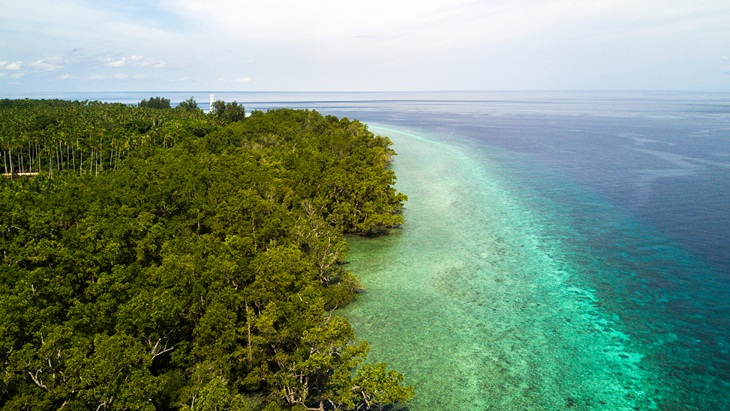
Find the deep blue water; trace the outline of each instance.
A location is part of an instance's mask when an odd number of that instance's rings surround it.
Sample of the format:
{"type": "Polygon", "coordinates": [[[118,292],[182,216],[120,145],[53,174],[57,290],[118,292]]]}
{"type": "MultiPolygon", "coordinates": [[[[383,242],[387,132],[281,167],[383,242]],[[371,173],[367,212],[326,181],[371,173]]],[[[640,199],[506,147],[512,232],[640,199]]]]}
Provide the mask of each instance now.
{"type": "Polygon", "coordinates": [[[281,107],[312,108],[324,113],[359,119],[364,122],[423,133],[462,148],[496,168],[517,197],[532,209],[549,211],[554,225],[546,229],[571,252],[571,263],[580,265],[580,284],[594,289],[604,309],[620,318],[630,336],[645,347],[646,363],[658,371],[673,397],[662,402],[664,409],[728,409],[730,400],[730,93],[544,92],[345,93],[250,93],[218,92],[146,93],[98,93],[13,96],[9,97],[84,99],[133,103],[154,96],[165,96],[175,103],[193,96],[207,110],[209,93],[219,100],[244,102],[247,111],[281,107]]]}

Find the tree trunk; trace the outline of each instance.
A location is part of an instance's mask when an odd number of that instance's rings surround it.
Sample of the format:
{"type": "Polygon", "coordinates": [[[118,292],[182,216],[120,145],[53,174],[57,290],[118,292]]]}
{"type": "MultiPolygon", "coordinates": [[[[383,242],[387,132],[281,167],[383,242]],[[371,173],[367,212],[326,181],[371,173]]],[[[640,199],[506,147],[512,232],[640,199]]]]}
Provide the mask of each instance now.
{"type": "MultiPolygon", "coordinates": [[[[101,167],[103,172],[103,138],[100,138],[100,142],[99,159],[99,164],[101,167]]],[[[97,169],[97,173],[96,173],[98,176],[98,166],[97,169]]]]}
{"type": "Polygon", "coordinates": [[[251,331],[251,317],[250,315],[248,303],[246,301],[245,305],[246,313],[246,319],[248,331],[248,359],[249,365],[252,365],[252,352],[251,331]]]}

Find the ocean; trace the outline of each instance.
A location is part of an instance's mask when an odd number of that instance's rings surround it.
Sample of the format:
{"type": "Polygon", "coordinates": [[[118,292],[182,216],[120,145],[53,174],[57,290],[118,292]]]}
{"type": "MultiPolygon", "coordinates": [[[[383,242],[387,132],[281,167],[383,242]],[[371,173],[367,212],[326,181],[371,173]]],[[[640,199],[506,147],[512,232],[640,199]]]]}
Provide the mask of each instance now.
{"type": "Polygon", "coordinates": [[[21,97],[136,102],[154,96],[168,97],[175,103],[193,97],[207,110],[209,97],[243,103],[248,111],[284,107],[307,108],[363,121],[377,134],[390,136],[398,155],[391,165],[398,175],[397,188],[409,196],[404,212],[406,223],[389,236],[373,239],[351,238],[350,268],[362,278],[367,288],[359,300],[344,310],[359,337],[372,343],[371,360],[384,361],[404,374],[417,393],[408,410],[730,410],[730,152],[730,93],[654,92],[477,92],[345,93],[149,92],[145,93],[63,93],[21,97]]]}

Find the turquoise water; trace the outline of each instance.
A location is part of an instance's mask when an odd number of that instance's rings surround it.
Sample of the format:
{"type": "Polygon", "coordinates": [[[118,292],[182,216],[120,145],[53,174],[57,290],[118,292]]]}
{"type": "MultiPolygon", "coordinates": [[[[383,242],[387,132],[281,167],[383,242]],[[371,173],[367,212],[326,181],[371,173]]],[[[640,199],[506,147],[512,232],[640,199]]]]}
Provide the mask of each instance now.
{"type": "Polygon", "coordinates": [[[641,225],[634,217],[593,194],[525,163],[511,169],[502,167],[487,155],[508,156],[518,163],[520,158],[491,146],[486,152],[447,136],[393,128],[389,126],[371,126],[372,131],[392,137],[399,155],[392,165],[398,176],[398,189],[410,195],[405,212],[406,224],[391,236],[374,240],[352,239],[351,269],[361,275],[368,289],[346,312],[359,336],[372,342],[372,360],[385,361],[405,374],[407,381],[415,386],[417,395],[408,408],[412,410],[601,410],[722,409],[727,406],[727,382],[704,373],[701,381],[688,381],[677,375],[667,355],[692,357],[694,347],[670,348],[666,345],[678,342],[677,325],[643,322],[682,298],[681,291],[650,290],[652,279],[643,266],[696,273],[703,269],[691,256],[674,247],[661,234],[641,225]],[[539,187],[531,187],[525,182],[541,180],[539,187]],[[543,194],[550,187],[560,193],[543,194]]]}
{"type": "Polygon", "coordinates": [[[403,229],[388,238],[353,242],[351,270],[362,274],[368,291],[346,312],[359,335],[373,343],[373,358],[388,362],[405,374],[418,393],[411,410],[442,409],[460,410],[553,409],[654,409],[657,398],[656,375],[641,367],[642,353],[633,349],[631,339],[620,329],[619,319],[602,309],[593,291],[573,283],[574,269],[549,224],[550,218],[520,203],[496,172],[458,148],[410,133],[374,127],[374,131],[389,135],[395,141],[399,155],[393,166],[399,178],[398,189],[409,194],[403,229]]]}

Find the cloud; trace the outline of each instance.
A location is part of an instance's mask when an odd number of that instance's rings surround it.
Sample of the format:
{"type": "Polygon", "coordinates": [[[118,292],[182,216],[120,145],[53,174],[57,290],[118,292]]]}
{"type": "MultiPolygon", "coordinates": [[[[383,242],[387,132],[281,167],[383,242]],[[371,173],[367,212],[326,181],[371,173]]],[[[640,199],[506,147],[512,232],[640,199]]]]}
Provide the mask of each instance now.
{"type": "Polygon", "coordinates": [[[25,75],[24,73],[16,72],[12,72],[12,74],[8,72],[0,72],[0,78],[6,77],[7,76],[14,79],[18,79],[24,76],[25,75]]]}
{"type": "Polygon", "coordinates": [[[156,60],[138,55],[133,55],[128,57],[126,56],[113,58],[111,57],[105,58],[106,62],[103,66],[112,68],[131,67],[143,67],[159,69],[166,66],[165,62],[156,60]]]}
{"type": "Polygon", "coordinates": [[[11,62],[5,61],[0,61],[0,70],[14,71],[18,71],[21,70],[22,66],[22,62],[20,61],[15,61],[11,62]]]}
{"type": "Polygon", "coordinates": [[[56,56],[38,60],[30,64],[32,68],[43,71],[54,71],[62,69],[68,63],[61,58],[56,56]]]}
{"type": "Polygon", "coordinates": [[[123,57],[122,59],[114,60],[112,60],[103,65],[107,67],[112,67],[116,68],[119,67],[123,67],[126,65],[126,61],[123,57]]]}
{"type": "Polygon", "coordinates": [[[92,80],[125,80],[130,78],[130,76],[126,74],[122,73],[116,73],[118,74],[110,75],[105,75],[99,74],[88,77],[92,80]]]}
{"type": "Polygon", "coordinates": [[[287,0],[269,0],[265,2],[230,0],[167,0],[167,8],[177,10],[195,29],[200,54],[211,54],[226,47],[261,60],[299,61],[303,70],[316,64],[343,65],[345,61],[360,61],[361,67],[377,60],[389,60],[394,64],[420,71],[427,66],[456,64],[451,55],[460,54],[466,60],[472,58],[496,63],[497,55],[507,49],[516,54],[554,56],[576,46],[586,55],[592,49],[599,64],[602,44],[619,42],[635,43],[636,39],[650,36],[660,41],[675,31],[707,30],[727,26],[716,22],[718,0],[698,0],[691,2],[668,2],[660,0],[616,0],[608,2],[604,0],[400,0],[396,2],[389,0],[354,0],[294,2],[287,0]]]}
{"type": "Polygon", "coordinates": [[[236,78],[232,79],[228,78],[224,78],[222,77],[217,79],[218,83],[226,84],[227,83],[247,83],[252,81],[252,77],[248,76],[244,77],[236,78]]]}

